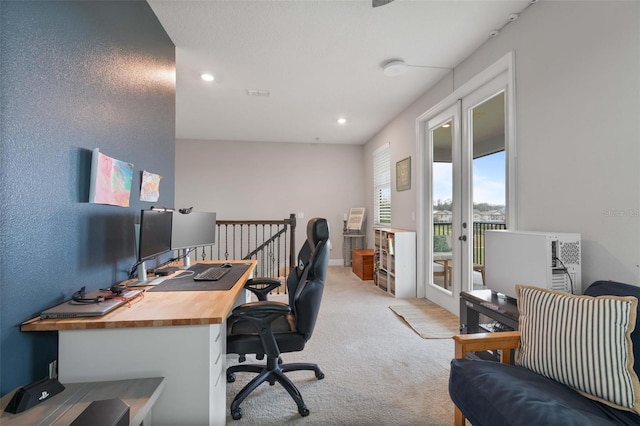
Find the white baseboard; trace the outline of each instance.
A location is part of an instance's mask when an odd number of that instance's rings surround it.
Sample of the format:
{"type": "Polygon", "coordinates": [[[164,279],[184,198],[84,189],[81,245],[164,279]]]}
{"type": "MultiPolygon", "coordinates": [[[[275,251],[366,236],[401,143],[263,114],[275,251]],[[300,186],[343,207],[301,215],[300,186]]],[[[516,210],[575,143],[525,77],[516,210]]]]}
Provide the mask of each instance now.
{"type": "Polygon", "coordinates": [[[329,259],[329,261],[328,265],[331,266],[344,266],[344,260],[342,259],[329,259]]]}

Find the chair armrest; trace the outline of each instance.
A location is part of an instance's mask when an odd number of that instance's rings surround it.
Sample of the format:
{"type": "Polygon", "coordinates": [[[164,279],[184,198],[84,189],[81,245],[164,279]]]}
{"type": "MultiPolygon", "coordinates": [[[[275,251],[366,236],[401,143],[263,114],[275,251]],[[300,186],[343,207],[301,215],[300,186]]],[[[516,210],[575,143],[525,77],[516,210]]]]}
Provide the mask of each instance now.
{"type": "Polygon", "coordinates": [[[262,342],[266,355],[273,357],[279,356],[280,352],[272,329],[270,324],[277,318],[288,314],[292,311],[290,306],[281,302],[263,301],[257,301],[243,304],[233,309],[232,314],[229,320],[242,321],[247,321],[253,325],[262,342]]]}
{"type": "Polygon", "coordinates": [[[270,292],[281,285],[281,282],[277,279],[265,277],[255,277],[247,280],[244,285],[245,289],[250,291],[255,294],[259,301],[266,301],[270,292]]]}
{"type": "Polygon", "coordinates": [[[506,332],[484,333],[457,335],[453,336],[455,343],[455,358],[464,358],[466,353],[470,352],[492,350],[501,350],[500,363],[511,363],[511,349],[517,349],[520,338],[520,331],[508,331],[506,332]]]}

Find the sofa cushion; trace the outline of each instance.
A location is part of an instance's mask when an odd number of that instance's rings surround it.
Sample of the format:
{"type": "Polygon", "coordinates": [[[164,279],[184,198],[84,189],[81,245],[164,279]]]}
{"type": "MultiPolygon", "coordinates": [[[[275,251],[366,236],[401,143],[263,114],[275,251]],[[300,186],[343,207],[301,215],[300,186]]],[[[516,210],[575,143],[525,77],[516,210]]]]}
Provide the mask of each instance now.
{"type": "Polygon", "coordinates": [[[571,387],[587,397],[621,409],[640,412],[640,382],[633,368],[633,350],[630,336],[636,324],[637,301],[636,297],[604,296],[579,296],[528,286],[515,286],[518,298],[520,341],[516,364],[571,387]]]}
{"type": "MultiPolygon", "coordinates": [[[[632,296],[638,298],[640,301],[640,287],[638,286],[612,281],[602,281],[596,281],[589,286],[584,292],[585,295],[596,296],[606,295],[625,296],[632,296]]],[[[637,323],[640,318],[640,302],[638,306],[636,318],[636,326],[631,335],[634,357],[634,370],[640,379],[640,327],[637,323]]]]}
{"type": "Polygon", "coordinates": [[[618,410],[593,400],[585,398],[570,388],[525,368],[496,362],[461,359],[453,359],[451,363],[449,391],[452,400],[473,426],[530,425],[594,426],[599,425],[640,425],[640,416],[632,412],[618,410]]]}

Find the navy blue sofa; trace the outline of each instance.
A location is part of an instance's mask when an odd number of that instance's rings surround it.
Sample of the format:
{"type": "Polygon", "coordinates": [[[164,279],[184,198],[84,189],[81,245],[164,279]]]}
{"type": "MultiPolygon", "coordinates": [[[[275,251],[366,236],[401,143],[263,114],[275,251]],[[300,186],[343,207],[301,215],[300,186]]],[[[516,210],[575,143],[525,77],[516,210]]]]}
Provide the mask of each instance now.
{"type": "MultiPolygon", "coordinates": [[[[623,410],[619,410],[587,398],[566,386],[538,374],[525,368],[506,363],[510,360],[510,349],[517,347],[518,331],[480,335],[467,335],[455,336],[456,344],[456,358],[451,363],[449,386],[449,395],[456,406],[455,421],[456,425],[463,425],[466,419],[475,426],[526,425],[577,425],[581,426],[600,425],[640,425],[640,415],[623,410]],[[499,362],[472,360],[464,358],[466,352],[489,349],[502,349],[503,359],[499,362]],[[489,346],[487,339],[497,340],[497,346],[489,346]]],[[[596,296],[603,295],[634,296],[640,300],[640,287],[612,281],[596,281],[585,291],[586,295],[596,296]]],[[[640,325],[637,321],[636,327],[631,336],[635,361],[634,370],[640,378],[640,325]]],[[[639,303],[637,320],[640,320],[640,303],[639,303]]]]}

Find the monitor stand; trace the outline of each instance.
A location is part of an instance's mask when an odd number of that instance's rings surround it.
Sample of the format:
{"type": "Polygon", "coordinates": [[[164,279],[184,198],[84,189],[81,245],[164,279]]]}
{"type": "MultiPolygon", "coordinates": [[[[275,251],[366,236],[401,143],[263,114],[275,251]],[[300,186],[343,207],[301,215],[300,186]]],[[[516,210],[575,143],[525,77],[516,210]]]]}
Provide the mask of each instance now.
{"type": "Polygon", "coordinates": [[[143,261],[138,265],[137,269],[138,281],[141,282],[145,282],[148,280],[145,262],[143,261]]]}
{"type": "Polygon", "coordinates": [[[189,258],[190,249],[184,248],[186,249],[182,249],[183,253],[183,265],[179,268],[182,269],[187,269],[191,266],[190,263],[190,256],[189,258]]]}
{"type": "Polygon", "coordinates": [[[128,287],[150,286],[154,286],[160,284],[169,278],[166,276],[162,276],[156,277],[152,279],[148,279],[146,268],[143,262],[142,264],[138,266],[138,280],[132,283],[127,284],[128,287]]]}

